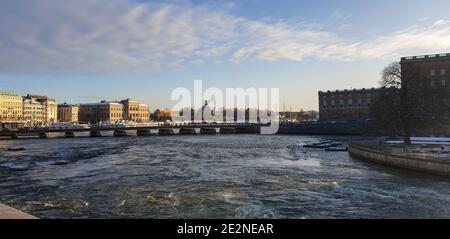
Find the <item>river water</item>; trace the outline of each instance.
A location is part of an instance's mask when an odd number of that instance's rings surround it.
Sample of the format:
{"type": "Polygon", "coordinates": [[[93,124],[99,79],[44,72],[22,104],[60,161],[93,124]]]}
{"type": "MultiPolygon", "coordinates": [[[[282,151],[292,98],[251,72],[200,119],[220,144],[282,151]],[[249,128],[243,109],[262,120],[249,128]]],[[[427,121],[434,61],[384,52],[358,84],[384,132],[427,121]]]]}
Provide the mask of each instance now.
{"type": "Polygon", "coordinates": [[[325,140],[346,141],[349,137],[316,136],[254,135],[219,135],[215,136],[166,136],[117,138],[113,137],[92,138],[0,140],[0,201],[41,218],[450,218],[450,180],[388,167],[352,158],[346,152],[326,152],[320,149],[305,149],[301,145],[325,140]],[[10,147],[25,147],[24,151],[4,151],[10,147]]]}

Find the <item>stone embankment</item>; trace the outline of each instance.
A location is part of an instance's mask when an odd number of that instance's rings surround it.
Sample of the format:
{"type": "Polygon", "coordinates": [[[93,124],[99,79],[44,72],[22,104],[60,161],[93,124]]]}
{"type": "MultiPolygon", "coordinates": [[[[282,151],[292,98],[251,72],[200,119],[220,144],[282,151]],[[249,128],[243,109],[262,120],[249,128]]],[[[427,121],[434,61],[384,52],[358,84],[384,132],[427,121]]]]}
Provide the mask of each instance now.
{"type": "Polygon", "coordinates": [[[354,157],[367,160],[378,163],[401,168],[407,169],[449,177],[450,177],[450,154],[441,154],[422,152],[406,152],[401,149],[392,148],[392,146],[379,145],[373,142],[351,142],[349,145],[349,153],[354,157]]]}

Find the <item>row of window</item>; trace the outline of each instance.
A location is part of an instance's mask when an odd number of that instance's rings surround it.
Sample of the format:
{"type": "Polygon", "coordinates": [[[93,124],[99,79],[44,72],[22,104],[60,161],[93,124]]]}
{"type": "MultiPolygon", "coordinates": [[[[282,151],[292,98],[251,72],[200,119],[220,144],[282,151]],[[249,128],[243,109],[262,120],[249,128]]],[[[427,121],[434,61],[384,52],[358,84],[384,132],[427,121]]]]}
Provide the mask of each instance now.
{"type": "Polygon", "coordinates": [[[22,106],[22,103],[20,102],[3,102],[2,105],[11,105],[22,106]]]}
{"type": "MultiPolygon", "coordinates": [[[[353,99],[348,99],[347,101],[349,105],[352,105],[353,103],[353,99]]],[[[362,99],[358,99],[357,102],[358,105],[360,105],[364,102],[363,101],[362,99]]],[[[369,104],[371,103],[371,99],[369,98],[364,101],[369,104]]],[[[335,105],[336,100],[331,100],[331,105],[335,105]]],[[[344,104],[344,100],[340,100],[339,103],[341,105],[343,105],[344,104]]],[[[327,101],[323,101],[323,105],[327,106],[327,101]]]]}
{"type": "MultiPolygon", "coordinates": [[[[430,84],[432,88],[433,87],[436,86],[436,81],[435,80],[431,80],[430,84]]],[[[445,87],[446,85],[446,80],[444,79],[439,82],[441,82],[441,86],[445,87]]]]}
{"type": "Polygon", "coordinates": [[[133,117],[131,118],[136,117],[141,117],[150,115],[148,114],[142,114],[136,113],[138,114],[130,114],[129,118],[130,117],[133,117]]]}
{"type": "Polygon", "coordinates": [[[2,112],[5,114],[13,112],[14,113],[21,113],[24,111],[20,110],[16,110],[11,109],[7,110],[3,110],[2,112]]]}
{"type": "Polygon", "coordinates": [[[326,98],[335,98],[352,97],[372,97],[380,95],[380,93],[359,93],[353,94],[349,93],[351,94],[343,94],[335,95],[337,94],[325,95],[322,97],[326,98]]]}
{"type": "MultiPolygon", "coordinates": [[[[368,103],[365,105],[360,104],[353,106],[355,105],[350,104],[346,105],[342,104],[338,106],[332,105],[331,104],[331,108],[339,107],[343,108],[341,107],[361,107],[363,106],[370,107],[370,103],[368,103]]],[[[327,106],[325,105],[323,105],[323,108],[327,108],[327,106]]]]}
{"type": "Polygon", "coordinates": [[[30,116],[26,116],[23,118],[27,119],[38,120],[42,120],[43,118],[44,117],[30,116]]]}
{"type": "MultiPolygon", "coordinates": [[[[446,69],[442,68],[441,70],[440,68],[440,74],[441,76],[445,76],[446,72],[446,69]]],[[[431,69],[430,71],[430,75],[432,76],[436,76],[436,71],[435,69],[431,69]]]]}
{"type": "Polygon", "coordinates": [[[12,96],[12,97],[3,96],[1,97],[0,98],[1,100],[6,101],[22,101],[22,99],[20,96],[19,98],[17,97],[12,96]]]}

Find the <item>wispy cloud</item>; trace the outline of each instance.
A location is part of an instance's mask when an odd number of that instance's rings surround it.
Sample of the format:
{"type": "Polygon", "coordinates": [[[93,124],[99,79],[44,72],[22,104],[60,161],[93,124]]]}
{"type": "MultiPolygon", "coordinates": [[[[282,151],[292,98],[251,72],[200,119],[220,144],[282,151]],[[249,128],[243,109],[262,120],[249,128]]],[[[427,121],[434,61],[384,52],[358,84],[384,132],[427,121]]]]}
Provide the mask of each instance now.
{"type": "Polygon", "coordinates": [[[290,27],[286,25],[278,25],[272,26],[262,25],[258,32],[264,32],[264,39],[255,36],[248,46],[240,49],[233,55],[233,60],[239,62],[245,59],[249,59],[268,60],[272,61],[285,59],[298,61],[306,58],[319,59],[328,59],[349,61],[352,60],[369,59],[398,58],[405,54],[420,54],[447,51],[450,47],[450,21],[439,20],[429,26],[416,26],[377,38],[364,41],[354,42],[343,39],[332,33],[328,32],[311,30],[307,31],[290,27]]]}
{"type": "MultiPolygon", "coordinates": [[[[214,61],[229,60],[233,62],[244,62],[250,60],[274,61],[281,60],[301,61],[308,58],[313,59],[351,60],[396,57],[407,54],[447,51],[450,47],[450,22],[441,20],[427,26],[415,26],[375,38],[357,42],[342,38],[335,33],[302,23],[294,24],[281,21],[262,22],[248,19],[205,7],[183,5],[138,3],[127,0],[95,1],[87,0],[70,0],[60,1],[44,0],[38,1],[25,0],[3,2],[0,11],[0,71],[16,73],[31,72],[85,72],[150,71],[167,68],[181,68],[188,64],[197,64],[205,62],[211,57],[214,61]]],[[[348,19],[348,15],[335,13],[335,18],[348,19]]]]}
{"type": "Polygon", "coordinates": [[[224,3],[224,5],[225,7],[230,9],[234,7],[235,6],[235,2],[228,2],[224,3]]]}
{"type": "Polygon", "coordinates": [[[349,19],[353,16],[350,14],[344,13],[344,12],[339,10],[335,10],[332,15],[333,15],[334,19],[338,21],[344,21],[349,19]]]}
{"type": "Polygon", "coordinates": [[[10,1],[2,4],[0,11],[0,70],[16,72],[31,71],[66,71],[107,72],[128,70],[135,71],[148,71],[174,65],[179,66],[184,60],[199,52],[205,56],[219,51],[218,46],[226,44],[236,36],[235,29],[239,19],[220,12],[212,12],[205,8],[180,6],[164,4],[138,4],[127,0],[104,1],[77,0],[53,1],[46,0],[40,1],[10,1]]]}

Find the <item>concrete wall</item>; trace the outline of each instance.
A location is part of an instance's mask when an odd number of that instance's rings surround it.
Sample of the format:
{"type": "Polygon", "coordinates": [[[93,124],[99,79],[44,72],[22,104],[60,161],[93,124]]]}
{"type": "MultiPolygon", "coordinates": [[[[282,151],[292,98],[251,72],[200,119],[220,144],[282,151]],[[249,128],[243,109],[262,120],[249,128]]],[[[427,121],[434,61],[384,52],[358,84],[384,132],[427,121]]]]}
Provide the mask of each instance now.
{"type": "Polygon", "coordinates": [[[416,158],[407,156],[395,155],[391,154],[378,150],[372,148],[360,143],[351,143],[349,147],[349,153],[353,156],[359,158],[364,159],[378,163],[417,171],[430,173],[450,177],[450,161],[427,158],[416,158]]]}

